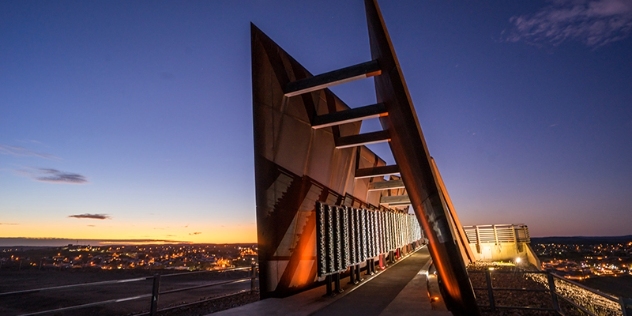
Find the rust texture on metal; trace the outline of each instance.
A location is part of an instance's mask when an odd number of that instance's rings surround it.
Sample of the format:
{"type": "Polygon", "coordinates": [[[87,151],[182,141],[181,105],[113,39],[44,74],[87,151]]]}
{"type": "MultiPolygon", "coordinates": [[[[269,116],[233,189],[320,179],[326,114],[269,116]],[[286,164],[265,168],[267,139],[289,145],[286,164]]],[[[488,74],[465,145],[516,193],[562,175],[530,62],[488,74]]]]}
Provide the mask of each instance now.
{"type": "Polygon", "coordinates": [[[376,0],[365,0],[372,60],[378,60],[382,68],[382,75],[374,77],[377,101],[385,104],[389,115],[379,118],[383,128],[389,131],[391,137],[390,146],[395,160],[398,166],[413,208],[429,240],[429,249],[444,287],[444,300],[455,315],[476,315],[481,313],[477,306],[473,289],[449,220],[449,212],[434,175],[427,146],[403,76],[376,0]]]}
{"type": "Polygon", "coordinates": [[[290,82],[284,88],[285,96],[290,97],[326,88],[332,86],[348,82],[373,76],[380,74],[380,67],[377,61],[370,61],[359,64],[332,71],[330,72],[311,77],[305,78],[290,82]]]}
{"type": "Polygon", "coordinates": [[[464,249],[463,234],[457,217],[445,188],[429,154],[413,105],[376,0],[365,0],[372,61],[314,76],[256,27],[251,25],[255,178],[261,298],[286,296],[312,287],[317,282],[315,202],[359,208],[383,208],[380,203],[395,208],[410,204],[429,241],[429,249],[441,280],[445,302],[454,315],[480,315],[464,261],[470,259],[468,249],[464,249]],[[375,105],[351,109],[326,87],[370,76],[374,78],[377,101],[375,105]],[[388,140],[396,165],[389,165],[364,145],[388,140]],[[384,130],[360,134],[361,120],[378,116],[384,130]]]}
{"type": "Polygon", "coordinates": [[[359,121],[366,119],[375,118],[386,115],[388,114],[383,104],[378,103],[371,105],[355,108],[340,112],[336,112],[315,117],[312,123],[312,128],[321,128],[326,127],[359,121]]]}
{"type": "Polygon", "coordinates": [[[291,83],[314,77],[302,66],[255,26],[251,24],[251,36],[255,179],[257,228],[259,248],[261,298],[286,296],[314,286],[317,281],[315,207],[316,201],[334,205],[368,208],[379,206],[381,194],[377,192],[366,193],[371,182],[384,181],[377,178],[355,179],[354,169],[365,168],[387,165],[384,161],[364,146],[337,149],[336,144],[339,139],[359,134],[361,122],[355,121],[314,130],[311,124],[316,117],[350,110],[348,106],[327,89],[318,90],[291,97],[286,96],[286,87],[291,83]]]}
{"type": "Polygon", "coordinates": [[[339,148],[355,147],[364,145],[389,141],[390,137],[387,131],[377,131],[355,135],[339,137],[336,142],[336,148],[341,149],[339,148]]]}
{"type": "Polygon", "coordinates": [[[385,165],[383,166],[376,166],[374,167],[357,169],[355,172],[355,179],[364,178],[381,177],[387,175],[396,174],[400,173],[398,165],[385,165]]]}

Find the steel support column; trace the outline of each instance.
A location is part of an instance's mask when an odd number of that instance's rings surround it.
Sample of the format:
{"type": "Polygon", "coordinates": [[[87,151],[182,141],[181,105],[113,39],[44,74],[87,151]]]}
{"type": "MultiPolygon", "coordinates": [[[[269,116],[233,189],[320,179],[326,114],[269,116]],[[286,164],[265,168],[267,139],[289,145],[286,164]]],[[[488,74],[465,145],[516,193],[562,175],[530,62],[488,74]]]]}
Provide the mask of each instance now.
{"type": "Polygon", "coordinates": [[[418,219],[430,239],[429,249],[444,287],[446,306],[456,315],[480,315],[471,283],[461,256],[461,252],[452,233],[448,219],[449,214],[432,169],[429,153],[408,90],[376,0],[365,0],[365,4],[369,34],[372,60],[377,60],[382,68],[382,75],[374,77],[377,102],[384,103],[389,115],[379,118],[384,130],[388,130],[391,137],[390,146],[395,160],[400,169],[401,176],[418,219]]]}

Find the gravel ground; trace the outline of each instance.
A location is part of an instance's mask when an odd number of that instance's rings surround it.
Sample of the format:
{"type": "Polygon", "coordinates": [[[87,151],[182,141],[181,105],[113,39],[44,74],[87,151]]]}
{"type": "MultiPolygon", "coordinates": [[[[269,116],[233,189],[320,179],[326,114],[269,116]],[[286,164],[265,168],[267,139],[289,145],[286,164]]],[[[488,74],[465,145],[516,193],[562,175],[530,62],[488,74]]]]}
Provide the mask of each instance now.
{"type": "MultiPolygon", "coordinates": [[[[551,295],[546,288],[541,284],[529,278],[525,277],[525,272],[537,270],[535,268],[526,266],[519,268],[512,266],[494,266],[494,270],[491,273],[491,280],[493,288],[499,288],[532,290],[547,290],[547,292],[540,291],[502,290],[494,289],[493,294],[496,307],[502,306],[509,307],[526,307],[548,309],[552,309],[553,307],[551,295]]],[[[490,265],[478,263],[468,267],[471,282],[474,288],[484,288],[475,291],[479,306],[490,306],[490,302],[487,287],[485,271],[489,269],[490,265]]],[[[543,316],[554,315],[559,316],[559,313],[552,311],[544,311],[503,308],[492,312],[490,307],[481,307],[482,315],[499,316],[515,316],[530,315],[543,316]]],[[[560,303],[565,315],[571,316],[576,315],[582,315],[580,312],[565,302],[561,301],[560,303]]]]}

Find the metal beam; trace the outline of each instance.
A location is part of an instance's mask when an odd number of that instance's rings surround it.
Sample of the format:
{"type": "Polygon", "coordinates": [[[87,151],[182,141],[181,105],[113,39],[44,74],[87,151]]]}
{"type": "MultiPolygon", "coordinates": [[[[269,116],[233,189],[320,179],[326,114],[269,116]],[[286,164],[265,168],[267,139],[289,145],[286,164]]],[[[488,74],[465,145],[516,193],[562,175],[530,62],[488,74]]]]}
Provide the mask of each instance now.
{"type": "Polygon", "coordinates": [[[355,179],[363,178],[376,177],[388,175],[395,174],[399,173],[399,166],[395,165],[388,165],[386,166],[381,166],[369,168],[363,168],[355,170],[355,179]]]}
{"type": "Polygon", "coordinates": [[[389,115],[383,103],[375,104],[327,114],[314,117],[311,128],[316,129],[349,123],[371,118],[375,118],[389,115]]]}
{"type": "Polygon", "coordinates": [[[383,190],[396,189],[405,188],[404,184],[402,180],[389,180],[391,181],[387,181],[373,182],[369,183],[368,191],[376,191],[383,190]]]}
{"type": "Polygon", "coordinates": [[[380,199],[380,204],[388,204],[389,206],[394,205],[392,206],[399,205],[406,205],[411,204],[410,200],[408,195],[400,195],[398,196],[382,196],[380,199]]]}
{"type": "Polygon", "coordinates": [[[430,157],[431,166],[438,185],[446,203],[448,208],[448,212],[453,222],[455,230],[457,231],[457,236],[455,236],[458,242],[459,247],[462,253],[465,265],[476,261],[474,254],[470,247],[469,242],[462,225],[458,217],[454,206],[449,195],[440,173],[436,165],[434,158],[430,157]]]}
{"type": "Polygon", "coordinates": [[[372,59],[379,60],[383,75],[374,77],[377,102],[385,103],[389,116],[379,118],[382,126],[389,131],[391,138],[390,145],[394,159],[401,170],[401,175],[417,218],[429,240],[428,248],[439,277],[442,281],[442,296],[446,305],[453,315],[477,316],[481,315],[465,264],[453,233],[452,222],[448,220],[449,214],[432,169],[428,149],[415,110],[390,38],[376,0],[365,0],[372,59]]]}
{"type": "Polygon", "coordinates": [[[284,93],[286,97],[290,97],[318,90],[327,88],[331,86],[369,77],[376,76],[381,74],[381,68],[377,60],[370,61],[336,70],[311,77],[291,82],[286,85],[284,89],[284,93]]]}
{"type": "Polygon", "coordinates": [[[335,142],[337,149],[360,146],[370,144],[390,141],[390,137],[388,131],[378,131],[374,132],[341,137],[337,138],[335,142]]]}

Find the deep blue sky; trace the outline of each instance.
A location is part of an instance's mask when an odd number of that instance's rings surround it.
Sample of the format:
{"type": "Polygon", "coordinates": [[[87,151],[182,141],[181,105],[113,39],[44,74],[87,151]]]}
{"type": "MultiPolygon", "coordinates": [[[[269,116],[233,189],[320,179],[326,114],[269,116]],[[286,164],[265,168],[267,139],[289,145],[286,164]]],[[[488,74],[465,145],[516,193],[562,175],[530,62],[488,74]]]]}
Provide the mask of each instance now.
{"type": "MultiPolygon", "coordinates": [[[[0,2],[0,237],[147,238],[204,242],[255,241],[255,227],[249,21],[257,25],[314,74],[370,60],[363,0],[320,1],[6,1],[0,2]]],[[[589,0],[458,2],[457,1],[380,1],[380,5],[432,155],[436,160],[463,224],[527,223],[533,236],[568,235],[632,235],[629,217],[632,207],[632,0],[589,0]]],[[[375,95],[370,78],[332,89],[352,107],[374,103],[375,95]]],[[[383,145],[373,148],[388,160],[393,160],[383,145]]]]}

